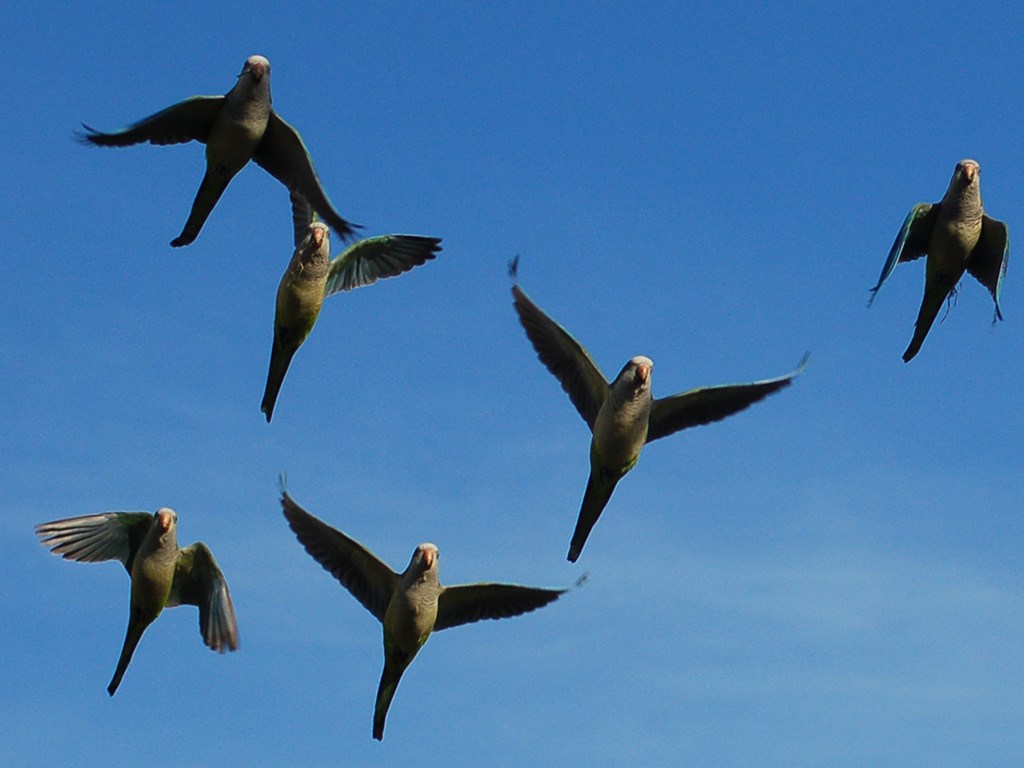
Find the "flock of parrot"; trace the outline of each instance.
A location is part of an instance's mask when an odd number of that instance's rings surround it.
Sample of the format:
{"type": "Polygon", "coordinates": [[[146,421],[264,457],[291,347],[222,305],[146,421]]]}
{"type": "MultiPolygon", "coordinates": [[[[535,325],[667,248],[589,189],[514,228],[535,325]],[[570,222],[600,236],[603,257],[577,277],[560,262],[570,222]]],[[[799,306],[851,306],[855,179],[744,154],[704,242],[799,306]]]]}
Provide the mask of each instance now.
{"type": "MultiPolygon", "coordinates": [[[[440,238],[397,234],[358,239],[332,260],[330,253],[331,229],[344,240],[353,239],[358,228],[335,211],[322,187],[300,135],[271,108],[269,60],[256,54],[248,58],[233,88],[223,96],[194,96],[110,134],[86,126],[79,139],[89,145],[121,147],[146,142],[159,145],[198,141],[206,144],[206,170],[183,230],[170,244],[176,248],[193,243],[232,177],[252,160],[289,189],[293,217],[295,250],[277,291],[272,351],[261,411],[269,423],[290,362],[314,327],[325,297],[404,273],[437,257],[440,238]]],[[[619,481],[634,467],[645,444],[684,429],[723,419],[790,385],[806,366],[807,356],[788,374],[751,383],[702,387],[659,399],[651,395],[652,360],[634,355],[609,383],[584,348],[568,331],[541,310],[518,285],[518,256],[510,265],[514,309],[539,359],[556,378],[591,431],[590,471],[567,559],[575,563],[619,481]]],[[[439,582],[439,549],[432,543],[419,544],[405,570],[398,574],[361,544],[306,511],[282,488],[280,503],[287,522],[306,551],[380,621],[383,628],[384,666],[376,697],[372,736],[382,740],[386,716],[401,676],[433,631],[486,619],[506,618],[535,610],[559,598],[566,591],[496,583],[478,583],[446,587],[439,582]]],[[[120,560],[131,578],[130,608],[125,640],[107,693],[114,695],[146,628],[167,608],[183,604],[197,605],[203,642],[215,652],[235,651],[239,646],[238,625],[226,580],[206,544],[177,545],[177,514],[166,506],[154,512],[105,512],[42,523],[35,527],[42,544],[64,558],[84,562],[120,560]]],[[[924,297],[904,362],[917,355],[942,305],[951,301],[966,270],[988,289],[995,303],[995,320],[1002,319],[999,298],[1010,252],[1007,225],[986,215],[981,202],[979,163],[966,159],[958,163],[942,201],[915,205],[905,219],[870,297],[872,301],[897,264],[927,255],[924,297]]]]}

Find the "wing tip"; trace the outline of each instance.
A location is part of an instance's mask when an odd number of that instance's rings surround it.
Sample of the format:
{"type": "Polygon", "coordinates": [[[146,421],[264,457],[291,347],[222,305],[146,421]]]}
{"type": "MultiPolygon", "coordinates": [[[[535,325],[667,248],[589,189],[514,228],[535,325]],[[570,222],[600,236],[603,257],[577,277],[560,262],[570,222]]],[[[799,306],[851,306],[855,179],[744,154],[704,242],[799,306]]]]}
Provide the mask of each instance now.
{"type": "Polygon", "coordinates": [[[103,137],[107,135],[83,122],[80,124],[85,131],[73,131],[73,139],[84,146],[101,146],[103,137]]]}
{"type": "Polygon", "coordinates": [[[516,254],[508,263],[507,269],[509,278],[513,281],[514,287],[518,287],[518,270],[520,259],[520,255],[516,254]]]}

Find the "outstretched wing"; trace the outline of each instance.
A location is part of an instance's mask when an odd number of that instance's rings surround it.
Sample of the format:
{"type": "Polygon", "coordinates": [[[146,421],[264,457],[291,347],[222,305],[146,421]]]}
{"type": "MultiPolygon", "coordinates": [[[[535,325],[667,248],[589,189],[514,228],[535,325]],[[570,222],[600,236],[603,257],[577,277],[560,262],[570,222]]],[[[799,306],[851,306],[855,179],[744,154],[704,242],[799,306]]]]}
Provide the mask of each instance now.
{"type": "Polygon", "coordinates": [[[939,204],[919,203],[911,209],[893,243],[877,283],[871,290],[870,306],[879,290],[894,270],[898,263],[910,261],[925,255],[930,235],[939,211],[939,204]]]}
{"type": "Polygon", "coordinates": [[[534,304],[518,285],[512,287],[515,308],[521,323],[540,360],[558,380],[581,416],[593,431],[599,409],[608,395],[609,384],[584,348],[564,329],[534,304]]]}
{"type": "Polygon", "coordinates": [[[308,553],[350,591],[354,597],[382,623],[388,603],[398,583],[398,575],[365,547],[307,512],[293,501],[287,492],[282,492],[281,504],[283,512],[290,526],[308,553]]]}
{"type": "Polygon", "coordinates": [[[152,522],[154,515],[146,512],[108,512],[99,514],[74,517],[35,525],[35,533],[41,537],[41,543],[66,559],[82,562],[96,562],[115,559],[121,561],[130,575],[134,557],[152,522]]]}
{"type": "Polygon", "coordinates": [[[1007,269],[1009,256],[1009,239],[1007,225],[1003,222],[983,215],[981,232],[979,240],[967,263],[967,271],[991,292],[995,305],[995,319],[1003,320],[999,303],[1003,281],[1007,269]]]}
{"type": "Polygon", "coordinates": [[[434,631],[486,619],[499,619],[515,616],[532,611],[554,601],[566,591],[528,587],[510,584],[488,583],[478,583],[443,588],[438,600],[438,611],[434,631]]]}
{"type": "Polygon", "coordinates": [[[121,147],[146,142],[156,145],[168,145],[194,141],[206,142],[215,117],[223,104],[224,96],[195,96],[178,103],[117,131],[105,133],[83,124],[86,132],[77,136],[85,144],[121,147]]]}
{"type": "Polygon", "coordinates": [[[237,622],[227,583],[209,548],[201,541],[180,550],[167,607],[183,604],[196,605],[199,609],[199,627],[205,644],[215,652],[236,651],[239,646],[237,622]]]}
{"type": "Polygon", "coordinates": [[[439,238],[410,235],[384,235],[361,240],[353,244],[331,262],[324,293],[325,297],[338,292],[369,285],[380,279],[398,275],[435,258],[436,254],[441,250],[439,238]]]}
{"type": "Polygon", "coordinates": [[[683,429],[720,420],[740,411],[790,384],[794,378],[803,372],[809,358],[806,354],[794,371],[781,377],[753,382],[748,384],[723,385],[695,389],[668,397],[654,400],[650,413],[647,443],[683,429]]]}
{"type": "Polygon", "coordinates": [[[254,153],[253,160],[267,171],[291,191],[298,192],[309,204],[341,237],[346,238],[354,234],[353,227],[359,227],[345,220],[333,207],[327,197],[314,170],[311,158],[298,132],[271,110],[265,133],[254,153]]]}

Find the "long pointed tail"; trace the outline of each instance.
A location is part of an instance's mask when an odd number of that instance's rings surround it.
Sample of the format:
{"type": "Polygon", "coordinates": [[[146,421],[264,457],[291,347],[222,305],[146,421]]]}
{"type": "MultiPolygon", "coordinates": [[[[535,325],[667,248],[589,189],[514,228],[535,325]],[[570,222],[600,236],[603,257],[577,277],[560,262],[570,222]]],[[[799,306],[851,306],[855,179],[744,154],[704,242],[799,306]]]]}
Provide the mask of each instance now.
{"type": "Polygon", "coordinates": [[[950,292],[954,290],[959,279],[939,273],[935,273],[927,276],[924,296],[915,325],[914,335],[902,358],[904,362],[908,362],[917,355],[938,313],[950,292]]]}
{"type": "Polygon", "coordinates": [[[261,405],[261,411],[266,415],[266,421],[270,423],[278,395],[291,361],[297,349],[289,350],[284,349],[275,339],[268,371],[268,376],[261,405]]]}
{"type": "Polygon", "coordinates": [[[593,469],[589,477],[576,526],[571,541],[567,559],[571,562],[576,562],[579,557],[591,531],[608,502],[618,481],[607,482],[596,477],[593,469]]]}
{"type": "Polygon", "coordinates": [[[122,649],[115,672],[107,688],[108,694],[112,697],[118,688],[138,644],[149,623],[141,619],[134,607],[131,612],[122,649]]]}
{"type": "Polygon", "coordinates": [[[179,247],[191,244],[197,237],[213,209],[229,183],[234,174],[212,173],[208,167],[194,201],[188,218],[180,235],[170,242],[172,247],[179,247]]]}
{"type": "Polygon", "coordinates": [[[390,659],[386,659],[378,689],[376,698],[373,725],[373,738],[382,741],[383,737],[386,717],[394,694],[407,664],[394,664],[390,659]]]}

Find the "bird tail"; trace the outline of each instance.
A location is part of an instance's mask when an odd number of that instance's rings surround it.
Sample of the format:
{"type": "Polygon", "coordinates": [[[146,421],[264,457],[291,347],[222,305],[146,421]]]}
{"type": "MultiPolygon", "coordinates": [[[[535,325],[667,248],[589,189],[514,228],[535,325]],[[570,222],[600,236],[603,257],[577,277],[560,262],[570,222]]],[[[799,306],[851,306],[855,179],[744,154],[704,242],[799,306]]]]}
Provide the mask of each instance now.
{"type": "Polygon", "coordinates": [[[589,477],[577,523],[572,537],[567,558],[570,562],[576,562],[580,555],[587,539],[591,531],[608,502],[618,481],[616,480],[610,482],[602,478],[592,469],[589,477]]]}
{"type": "Polygon", "coordinates": [[[143,620],[139,612],[133,607],[131,611],[128,625],[122,649],[115,672],[107,688],[108,694],[112,697],[117,690],[139,642],[150,622],[143,620]]]}
{"type": "Polygon", "coordinates": [[[373,725],[373,738],[379,741],[383,739],[384,730],[386,717],[392,700],[402,675],[407,664],[397,663],[386,657],[385,663],[378,689],[376,698],[373,725]]]}
{"type": "Polygon", "coordinates": [[[917,355],[943,304],[955,290],[959,277],[953,278],[941,273],[934,273],[927,276],[924,296],[915,325],[914,335],[902,358],[904,362],[908,362],[917,355]]]}
{"type": "Polygon", "coordinates": [[[206,221],[234,174],[225,174],[221,172],[212,172],[208,167],[195,198],[188,218],[180,235],[170,242],[172,247],[179,247],[191,244],[199,234],[206,221]]]}
{"type": "Polygon", "coordinates": [[[280,389],[291,361],[297,349],[288,350],[278,343],[275,333],[275,339],[268,371],[268,376],[261,405],[261,411],[265,414],[267,423],[270,423],[280,389]]]}

